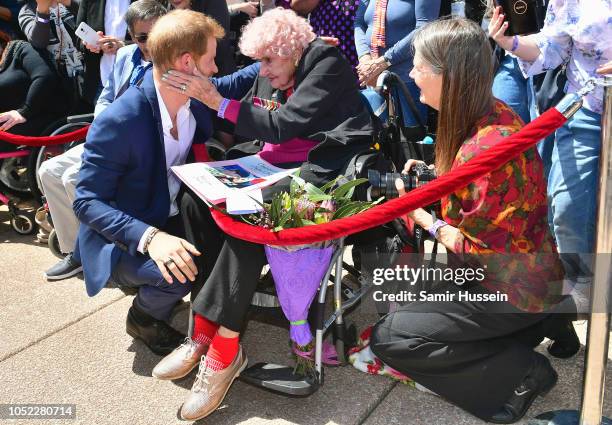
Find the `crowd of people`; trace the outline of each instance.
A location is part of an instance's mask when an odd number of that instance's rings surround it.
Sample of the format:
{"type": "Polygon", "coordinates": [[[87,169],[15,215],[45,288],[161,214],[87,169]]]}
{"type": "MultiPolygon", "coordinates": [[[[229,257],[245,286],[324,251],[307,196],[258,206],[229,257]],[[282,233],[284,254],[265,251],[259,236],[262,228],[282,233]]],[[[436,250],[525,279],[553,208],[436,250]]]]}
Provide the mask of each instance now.
{"type": "MultiPolygon", "coordinates": [[[[163,357],[151,373],[163,381],[182,378],[199,366],[193,387],[180,412],[184,420],[197,420],[213,413],[249,360],[239,338],[266,258],[262,246],[226,235],[213,220],[209,208],[171,173],[170,167],[209,159],[205,142],[220,131],[232,157],[255,154],[280,168],[300,168],[300,178],[319,186],[336,179],[354,156],[372,148],[375,122],[361,92],[375,86],[383,70],[394,71],[406,85],[420,117],[413,116],[405,94],[397,92],[406,127],[436,116],[435,172],[439,176],[454,170],[519,130],[539,114],[536,91],[545,89],[536,74],[561,72],[567,81],[561,91],[574,94],[590,79],[612,73],[612,1],[549,0],[537,34],[507,35],[507,15],[492,2],[467,2],[466,17],[445,17],[450,2],[417,0],[269,0],[237,2],[218,0],[135,0],[35,0],[21,5],[15,0],[0,0],[0,131],[39,136],[51,122],[70,113],[94,113],[86,142],[44,162],[38,172],[64,258],[44,273],[48,281],[61,280],[83,272],[87,293],[92,297],[111,284],[137,293],[127,314],[126,332],[163,357]],[[173,310],[190,294],[194,328],[178,330],[168,324],[173,310]],[[98,43],[90,46],[75,35],[82,21],[99,33],[98,43]]],[[[522,417],[536,398],[553,388],[558,377],[547,357],[533,350],[546,336],[552,340],[547,352],[556,357],[570,357],[580,349],[572,324],[576,307],[571,295],[590,286],[604,89],[600,85],[586,97],[582,108],[557,132],[494,171],[441,199],[441,218],[421,208],[409,213],[404,222],[418,224],[460,261],[465,255],[532,255],[538,259],[520,264],[520,281],[507,270],[495,278],[460,287],[474,294],[504,293],[508,300],[498,303],[455,300],[447,303],[413,302],[397,306],[373,325],[370,343],[371,352],[386,365],[474,415],[491,423],[514,423],[522,417]],[[569,314],[559,314],[558,306],[574,305],[569,314]]],[[[290,186],[288,177],[263,191],[264,201],[290,186]]],[[[460,290],[457,284],[436,288],[441,294],[460,290]]],[[[408,173],[418,162],[410,159],[403,170],[408,173]]],[[[0,152],[13,146],[0,142],[0,152]]]]}

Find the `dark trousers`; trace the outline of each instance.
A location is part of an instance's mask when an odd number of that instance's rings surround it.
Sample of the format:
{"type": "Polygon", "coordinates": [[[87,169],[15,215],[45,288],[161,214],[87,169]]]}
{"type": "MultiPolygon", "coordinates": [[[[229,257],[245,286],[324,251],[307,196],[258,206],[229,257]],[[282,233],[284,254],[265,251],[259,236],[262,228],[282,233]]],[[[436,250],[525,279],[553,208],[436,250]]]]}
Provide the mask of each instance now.
{"type": "MultiPolygon", "coordinates": [[[[195,195],[187,189],[182,198],[180,209],[185,230],[186,239],[203,254],[196,258],[199,274],[192,293],[192,307],[193,311],[222,326],[238,333],[242,328],[263,267],[267,262],[263,245],[247,242],[227,235],[216,225],[207,206],[195,195]]],[[[317,173],[307,170],[300,170],[300,177],[320,187],[337,176],[337,172],[317,173]]],[[[261,148],[250,141],[236,146],[226,153],[226,159],[234,159],[258,152],[261,148]]],[[[262,190],[263,199],[267,202],[277,193],[289,190],[291,178],[287,177],[262,190]]],[[[300,168],[301,162],[274,164],[282,168],[300,168]]]]}
{"type": "Polygon", "coordinates": [[[196,257],[199,273],[192,294],[192,307],[193,311],[222,326],[239,333],[242,328],[263,267],[267,262],[262,245],[250,243],[227,235],[216,225],[207,206],[190,192],[186,192],[182,199],[181,208],[185,230],[186,239],[200,250],[202,256],[196,257]]]}
{"type": "MultiPolygon", "coordinates": [[[[514,390],[528,373],[535,360],[533,348],[539,344],[548,331],[550,315],[521,312],[506,302],[435,302],[417,301],[403,306],[382,318],[374,327],[371,339],[371,350],[387,364],[405,374],[432,391],[478,417],[487,420],[507,401],[514,390]]],[[[457,285],[449,285],[433,292],[458,291],[457,285]]],[[[489,293],[477,284],[468,289],[474,293],[489,293]]]]}
{"type": "MultiPolygon", "coordinates": [[[[150,257],[139,254],[134,256],[122,250],[119,260],[113,269],[111,279],[121,285],[138,289],[138,293],[135,298],[134,303],[139,309],[159,320],[168,321],[176,303],[192,290],[192,283],[187,281],[184,285],[174,278],[172,285],[166,282],[154,261],[150,257]]],[[[184,232],[180,216],[170,218],[162,230],[175,236],[183,237],[184,232]]]]}

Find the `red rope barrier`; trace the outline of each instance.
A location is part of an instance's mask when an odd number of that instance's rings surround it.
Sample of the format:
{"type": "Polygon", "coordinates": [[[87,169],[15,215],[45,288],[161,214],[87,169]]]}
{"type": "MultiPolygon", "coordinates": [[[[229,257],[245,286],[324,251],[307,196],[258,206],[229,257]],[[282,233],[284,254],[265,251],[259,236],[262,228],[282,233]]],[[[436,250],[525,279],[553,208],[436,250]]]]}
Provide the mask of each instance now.
{"type": "Polygon", "coordinates": [[[64,144],[84,139],[88,131],[89,126],[86,126],[75,131],[68,133],[55,136],[32,137],[17,135],[5,132],[0,132],[0,142],[6,142],[17,145],[24,145],[34,147],[57,145],[64,144]]]}
{"type": "Polygon", "coordinates": [[[405,196],[391,200],[357,215],[322,224],[273,232],[258,226],[254,226],[234,219],[228,215],[212,210],[212,214],[219,227],[226,233],[237,238],[256,243],[281,246],[308,244],[326,240],[330,240],[356,233],[387,223],[413,210],[430,204],[500,167],[563,125],[567,119],[555,109],[553,107],[518,132],[504,139],[503,143],[498,144],[454,170],[421,187],[411,191],[405,196]]]}

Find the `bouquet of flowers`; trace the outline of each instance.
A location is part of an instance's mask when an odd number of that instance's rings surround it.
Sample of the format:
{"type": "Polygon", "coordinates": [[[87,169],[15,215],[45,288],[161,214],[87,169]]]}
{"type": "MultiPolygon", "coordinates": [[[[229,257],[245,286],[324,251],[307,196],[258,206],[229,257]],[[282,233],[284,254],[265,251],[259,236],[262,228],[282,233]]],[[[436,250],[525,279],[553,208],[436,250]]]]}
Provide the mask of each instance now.
{"type": "MultiPolygon", "coordinates": [[[[326,241],[313,244],[294,246],[265,246],[265,251],[275,283],[278,297],[283,311],[290,322],[290,337],[293,342],[293,350],[296,355],[296,373],[308,374],[313,368],[313,337],[307,319],[309,309],[322,279],[329,267],[335,246],[334,241],[326,241]]],[[[253,214],[244,218],[247,222],[267,228],[274,232],[286,229],[325,223],[364,211],[380,201],[372,202],[351,200],[355,187],[366,182],[367,178],[342,182],[345,178],[341,176],[319,188],[297,176],[292,176],[290,191],[276,194],[269,203],[261,204],[263,210],[258,214],[253,214]]]]}

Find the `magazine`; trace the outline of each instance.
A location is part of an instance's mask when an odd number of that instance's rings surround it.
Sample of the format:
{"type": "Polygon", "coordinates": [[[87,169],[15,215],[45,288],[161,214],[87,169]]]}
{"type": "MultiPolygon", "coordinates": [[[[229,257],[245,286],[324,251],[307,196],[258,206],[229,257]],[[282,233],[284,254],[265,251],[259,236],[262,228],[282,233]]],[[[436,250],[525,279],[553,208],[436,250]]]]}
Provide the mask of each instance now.
{"type": "Polygon", "coordinates": [[[274,183],[295,172],[298,168],[290,169],[285,169],[274,166],[256,155],[252,155],[234,160],[187,164],[180,166],[175,166],[171,168],[175,175],[202,199],[208,204],[218,204],[226,201],[228,213],[237,214],[244,214],[260,210],[259,205],[254,199],[262,202],[261,189],[274,183]]]}

